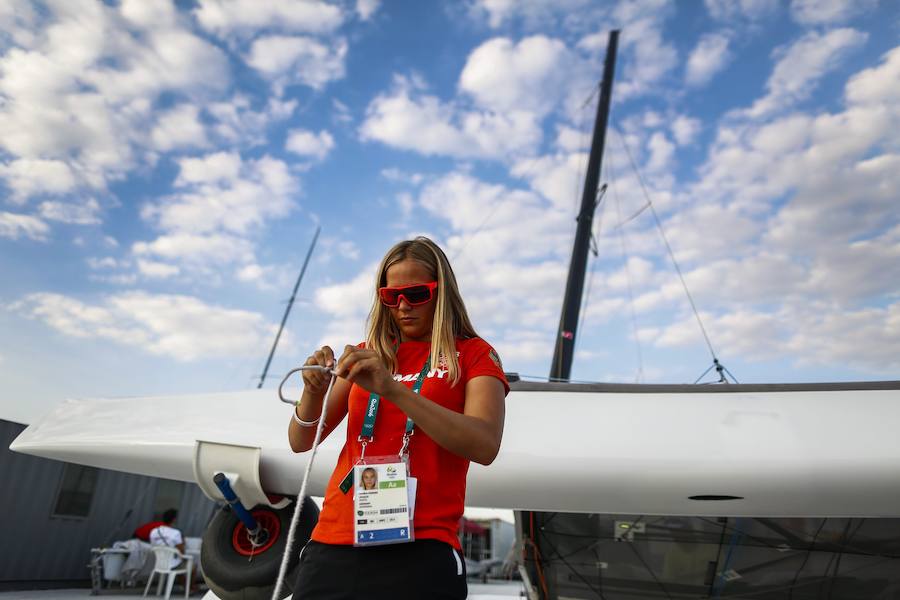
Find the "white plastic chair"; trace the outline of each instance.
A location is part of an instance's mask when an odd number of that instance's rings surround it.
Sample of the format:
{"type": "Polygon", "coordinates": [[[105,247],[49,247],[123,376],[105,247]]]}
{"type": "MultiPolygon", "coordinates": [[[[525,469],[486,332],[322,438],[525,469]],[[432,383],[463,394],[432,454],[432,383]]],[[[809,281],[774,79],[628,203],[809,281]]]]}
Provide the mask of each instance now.
{"type": "Polygon", "coordinates": [[[192,557],[184,555],[175,548],[164,546],[154,546],[152,550],[154,554],[155,564],[142,596],[146,597],[153,580],[154,575],[159,575],[156,596],[161,595],[164,577],[166,581],[166,588],[165,599],[169,600],[176,576],[184,573],[185,581],[185,598],[189,598],[190,586],[190,576],[192,557]],[[167,566],[171,564],[173,557],[184,560],[177,567],[172,569],[167,566]]]}

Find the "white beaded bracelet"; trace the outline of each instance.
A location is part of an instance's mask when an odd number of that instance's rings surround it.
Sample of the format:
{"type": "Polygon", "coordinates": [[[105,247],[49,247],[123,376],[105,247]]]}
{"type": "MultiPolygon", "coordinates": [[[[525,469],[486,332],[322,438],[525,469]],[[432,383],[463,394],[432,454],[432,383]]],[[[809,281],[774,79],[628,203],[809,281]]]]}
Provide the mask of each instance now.
{"type": "Polygon", "coordinates": [[[299,426],[309,428],[316,427],[321,417],[321,416],[312,421],[307,421],[300,419],[295,409],[299,407],[299,404],[295,406],[293,414],[293,419],[299,426]]]}

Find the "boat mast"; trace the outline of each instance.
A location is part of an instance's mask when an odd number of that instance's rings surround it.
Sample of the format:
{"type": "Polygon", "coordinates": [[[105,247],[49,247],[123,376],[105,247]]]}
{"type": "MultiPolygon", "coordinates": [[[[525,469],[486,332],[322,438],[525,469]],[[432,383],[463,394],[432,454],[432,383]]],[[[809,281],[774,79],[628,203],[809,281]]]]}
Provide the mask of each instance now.
{"type": "MultiPolygon", "coordinates": [[[[611,30],[609,37],[589,158],[580,210],[577,219],[577,230],[568,275],[563,305],[550,374],[550,381],[569,380],[575,344],[594,215],[598,200],[598,191],[614,75],[619,30],[611,30]]],[[[541,533],[543,526],[550,518],[546,512],[522,512],[520,518],[522,539],[527,540],[525,565],[531,582],[535,587],[540,598],[556,598],[556,578],[545,578],[546,565],[542,559],[547,553],[542,552],[541,533]]]]}
{"type": "Polygon", "coordinates": [[[577,230],[568,275],[563,305],[550,374],[550,381],[568,380],[570,376],[582,298],[593,219],[597,202],[597,197],[611,98],[619,30],[612,30],[609,35],[608,44],[593,135],[580,210],[577,219],[577,230]]]}
{"type": "Polygon", "coordinates": [[[279,341],[293,304],[295,300],[298,289],[306,270],[314,248],[321,230],[321,226],[318,226],[315,233],[309,248],[300,272],[285,310],[279,329],[277,333],[258,384],[257,389],[262,388],[279,341]]]}

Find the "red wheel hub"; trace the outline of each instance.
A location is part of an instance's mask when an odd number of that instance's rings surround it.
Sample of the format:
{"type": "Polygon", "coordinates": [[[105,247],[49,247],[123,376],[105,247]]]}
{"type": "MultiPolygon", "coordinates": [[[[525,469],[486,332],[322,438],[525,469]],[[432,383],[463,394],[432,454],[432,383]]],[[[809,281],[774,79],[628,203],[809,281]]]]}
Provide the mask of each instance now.
{"type": "Polygon", "coordinates": [[[281,526],[279,517],[272,511],[264,509],[251,510],[251,514],[263,528],[268,531],[269,537],[263,545],[254,548],[246,527],[243,523],[239,521],[233,532],[232,539],[232,546],[235,551],[244,556],[258,555],[266,551],[273,546],[280,536],[280,532],[281,526]]]}

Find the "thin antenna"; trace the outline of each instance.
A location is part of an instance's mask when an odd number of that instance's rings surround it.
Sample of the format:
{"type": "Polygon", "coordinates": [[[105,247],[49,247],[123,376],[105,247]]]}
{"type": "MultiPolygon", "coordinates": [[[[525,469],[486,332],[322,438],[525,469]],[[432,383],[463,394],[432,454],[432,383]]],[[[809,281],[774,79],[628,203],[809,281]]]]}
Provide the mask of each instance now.
{"type": "Polygon", "coordinates": [[[298,289],[306,270],[322,227],[318,226],[309,248],[291,296],[289,300],[278,331],[269,354],[257,388],[258,389],[262,388],[281,335],[296,297],[298,289]]]}

